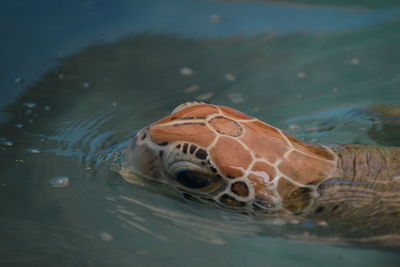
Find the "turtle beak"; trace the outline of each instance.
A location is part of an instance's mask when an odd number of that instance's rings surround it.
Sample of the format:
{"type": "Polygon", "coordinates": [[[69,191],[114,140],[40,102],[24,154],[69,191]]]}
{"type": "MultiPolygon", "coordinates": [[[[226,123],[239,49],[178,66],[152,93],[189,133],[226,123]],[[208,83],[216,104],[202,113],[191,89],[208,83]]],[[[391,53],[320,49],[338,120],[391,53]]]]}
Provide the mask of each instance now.
{"type": "Polygon", "coordinates": [[[156,154],[146,143],[142,141],[140,137],[143,133],[142,129],[135,137],[132,141],[127,148],[125,152],[125,158],[120,173],[127,181],[138,184],[143,184],[147,182],[161,179],[160,171],[161,167],[160,161],[156,154]]]}

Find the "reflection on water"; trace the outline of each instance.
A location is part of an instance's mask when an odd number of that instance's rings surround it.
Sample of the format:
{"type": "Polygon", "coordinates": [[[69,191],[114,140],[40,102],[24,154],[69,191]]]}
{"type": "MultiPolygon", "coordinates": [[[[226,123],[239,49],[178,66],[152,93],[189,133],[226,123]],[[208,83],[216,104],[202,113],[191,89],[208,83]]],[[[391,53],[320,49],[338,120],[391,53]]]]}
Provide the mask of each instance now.
{"type": "Polygon", "coordinates": [[[331,6],[341,7],[354,8],[374,9],[394,7],[398,6],[398,2],[395,0],[384,0],[380,1],[366,0],[354,0],[350,1],[342,0],[326,0],[328,1],[322,0],[223,0],[226,1],[260,1],[281,3],[284,4],[298,6],[312,7],[331,6]]]}
{"type": "MultiPolygon", "coordinates": [[[[396,265],[400,260],[397,254],[380,250],[360,250],[358,246],[374,248],[394,243],[397,238],[384,236],[379,241],[367,236],[356,244],[349,240],[332,236],[330,226],[320,222],[302,222],[263,218],[259,216],[240,213],[186,200],[163,186],[135,186],[127,183],[110,168],[113,154],[124,149],[138,129],[165,115],[181,102],[197,99],[234,107],[286,130],[310,142],[398,145],[399,117],[383,108],[370,108],[375,104],[398,105],[400,79],[399,66],[399,36],[395,34],[400,27],[399,19],[384,22],[371,19],[363,28],[318,33],[293,31],[277,34],[259,30],[259,34],[219,38],[196,38],[154,33],[129,35],[113,42],[95,44],[60,60],[57,66],[38,80],[0,113],[0,189],[2,217],[0,246],[3,266],[38,265],[131,266],[133,262],[139,266],[163,265],[278,266],[327,266],[363,264],[367,266],[396,265]],[[329,246],[329,244],[342,244],[348,247],[329,246]]],[[[358,5],[370,8],[392,6],[394,2],[382,1],[377,4],[353,1],[354,6],[358,5]]],[[[231,18],[222,15],[215,25],[222,26],[231,18]]],[[[321,1],[303,1],[320,6],[321,1]]],[[[242,22],[231,19],[229,26],[242,22]]],[[[335,0],[335,6],[348,4],[335,0]]],[[[190,6],[182,9],[190,14],[190,6]]],[[[233,3],[224,2],[225,8],[233,3]]]]}

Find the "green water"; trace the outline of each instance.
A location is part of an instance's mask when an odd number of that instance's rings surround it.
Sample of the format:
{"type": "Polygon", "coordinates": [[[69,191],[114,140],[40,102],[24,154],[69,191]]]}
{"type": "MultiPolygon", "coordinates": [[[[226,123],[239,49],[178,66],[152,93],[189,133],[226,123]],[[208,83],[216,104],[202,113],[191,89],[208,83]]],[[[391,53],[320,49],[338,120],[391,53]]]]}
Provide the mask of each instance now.
{"type": "Polygon", "coordinates": [[[312,239],[309,234],[318,226],[298,225],[295,230],[278,220],[271,220],[184,200],[167,188],[145,188],[127,183],[110,168],[113,153],[121,151],[139,129],[168,114],[176,105],[189,100],[200,100],[234,107],[290,132],[310,142],[400,145],[397,137],[400,129],[390,122],[377,125],[367,108],[374,104],[400,106],[400,5],[395,1],[301,1],[230,1],[175,0],[167,3],[160,1],[133,2],[120,0],[109,6],[101,1],[71,1],[55,6],[46,0],[35,6],[26,2],[4,3],[2,28],[5,37],[0,54],[4,59],[1,69],[0,156],[0,237],[0,266],[379,266],[400,266],[400,255],[398,251],[380,248],[373,244],[353,245],[333,245],[327,240],[312,239]],[[56,188],[50,184],[51,179],[65,175],[70,178],[69,186],[56,188]],[[295,234],[299,238],[287,238],[288,234],[295,234]]]}

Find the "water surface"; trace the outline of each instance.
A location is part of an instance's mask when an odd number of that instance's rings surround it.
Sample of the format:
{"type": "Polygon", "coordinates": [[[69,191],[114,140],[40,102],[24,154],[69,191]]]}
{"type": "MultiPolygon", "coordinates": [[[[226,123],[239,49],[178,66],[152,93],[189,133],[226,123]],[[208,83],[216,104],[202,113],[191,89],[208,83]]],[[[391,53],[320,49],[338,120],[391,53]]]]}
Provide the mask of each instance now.
{"type": "Polygon", "coordinates": [[[399,253],[385,249],[378,249],[373,244],[337,246],[308,237],[314,231],[326,231],[324,227],[310,224],[286,225],[282,220],[268,220],[182,199],[171,190],[162,187],[150,188],[129,184],[110,168],[113,154],[123,149],[139,129],[168,114],[176,105],[189,100],[201,100],[234,107],[288,131],[309,142],[348,143],[399,145],[397,123],[384,123],[366,110],[373,104],[399,105],[400,66],[399,57],[400,8],[395,1],[380,1],[378,5],[360,1],[305,1],[294,4],[288,1],[213,1],[191,0],[155,1],[70,1],[55,5],[44,0],[40,4],[24,1],[3,3],[1,27],[4,39],[0,49],[3,60],[0,73],[1,99],[0,127],[1,265],[8,266],[166,266],[244,266],[358,266],[397,266],[400,262],[399,253]],[[54,187],[51,183],[58,177],[66,178],[64,186],[54,187]],[[299,238],[285,238],[289,234],[296,234],[299,238]]]}

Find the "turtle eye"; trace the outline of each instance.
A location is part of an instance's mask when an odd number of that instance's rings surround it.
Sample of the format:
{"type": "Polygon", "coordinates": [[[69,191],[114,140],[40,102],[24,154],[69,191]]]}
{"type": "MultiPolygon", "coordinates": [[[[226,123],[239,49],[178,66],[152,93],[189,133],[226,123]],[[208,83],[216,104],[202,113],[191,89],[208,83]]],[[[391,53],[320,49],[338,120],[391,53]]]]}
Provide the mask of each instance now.
{"type": "Polygon", "coordinates": [[[181,170],[176,174],[176,178],[179,183],[184,186],[191,189],[201,189],[210,186],[214,181],[215,183],[215,178],[206,174],[199,172],[191,170],[181,170]]]}

